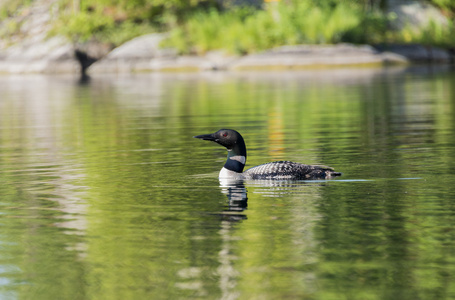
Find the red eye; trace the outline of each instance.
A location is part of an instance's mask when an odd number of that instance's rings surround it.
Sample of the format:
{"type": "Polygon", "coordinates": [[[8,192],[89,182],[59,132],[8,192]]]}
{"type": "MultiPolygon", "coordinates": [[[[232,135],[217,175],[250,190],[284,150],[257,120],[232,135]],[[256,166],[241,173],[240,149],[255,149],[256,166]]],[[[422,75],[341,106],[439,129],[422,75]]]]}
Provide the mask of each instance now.
{"type": "Polygon", "coordinates": [[[225,131],[225,133],[223,133],[223,137],[226,137],[228,135],[225,131]]]}

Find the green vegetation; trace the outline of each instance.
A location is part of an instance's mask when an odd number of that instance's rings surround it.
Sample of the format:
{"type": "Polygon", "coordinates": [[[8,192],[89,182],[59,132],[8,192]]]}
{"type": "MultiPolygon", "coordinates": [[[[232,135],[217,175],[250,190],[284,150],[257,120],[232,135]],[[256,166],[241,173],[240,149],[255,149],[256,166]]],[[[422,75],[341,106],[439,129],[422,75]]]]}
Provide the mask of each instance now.
{"type": "Polygon", "coordinates": [[[236,9],[225,12],[219,12],[213,9],[207,13],[199,12],[192,15],[187,22],[171,31],[171,36],[166,45],[175,47],[181,52],[189,52],[202,53],[212,49],[225,49],[233,53],[247,53],[283,45],[308,44],[329,44],[343,42],[380,42],[386,27],[386,19],[374,14],[363,14],[359,5],[340,3],[336,5],[316,5],[311,1],[299,2],[295,1],[294,5],[271,3],[263,10],[236,9]]]}
{"type": "Polygon", "coordinates": [[[58,26],[54,29],[53,33],[60,33],[77,42],[85,42],[93,38],[103,42],[111,43],[114,45],[119,45],[135,37],[154,31],[154,28],[145,22],[135,23],[129,19],[122,22],[118,22],[108,16],[82,12],[70,17],[63,17],[58,20],[58,26]]]}
{"type": "Polygon", "coordinates": [[[283,45],[308,44],[333,44],[342,42],[374,44],[391,43],[417,43],[447,47],[455,47],[455,42],[452,38],[455,34],[455,28],[452,22],[445,27],[432,21],[426,28],[419,30],[409,27],[399,31],[389,29],[388,24],[394,15],[387,15],[377,8],[366,8],[364,4],[345,1],[333,1],[328,4],[312,0],[274,3],[267,4],[264,10],[238,9],[221,12],[213,9],[208,12],[198,12],[193,14],[180,26],[171,30],[170,38],[165,42],[165,46],[175,47],[182,53],[202,53],[215,49],[224,49],[232,53],[248,53],[283,45]]]}
{"type": "Polygon", "coordinates": [[[432,45],[441,47],[446,48],[451,48],[455,47],[455,41],[453,38],[455,35],[455,24],[451,21],[447,26],[443,26],[435,22],[430,22],[426,28],[416,31],[413,27],[408,26],[398,32],[390,32],[389,35],[390,36],[389,41],[400,43],[414,43],[421,44],[429,46],[432,45]]]}
{"type": "Polygon", "coordinates": [[[9,0],[5,1],[1,1],[0,4],[0,21],[7,18],[12,16],[17,12],[20,7],[25,6],[27,6],[33,1],[29,0],[9,0]]]}
{"type": "Polygon", "coordinates": [[[449,14],[453,15],[455,12],[455,1],[451,0],[432,0],[433,3],[438,6],[449,14]]]}
{"type": "MultiPolygon", "coordinates": [[[[230,6],[222,8],[219,1],[211,0],[84,0],[60,0],[54,8],[54,29],[51,33],[64,35],[74,42],[84,42],[90,40],[96,40],[117,46],[137,36],[153,32],[170,32],[169,38],[163,43],[163,47],[174,47],[181,53],[202,54],[211,50],[223,49],[230,53],[245,54],[284,45],[307,44],[332,44],[341,42],[374,44],[391,43],[417,43],[447,47],[455,47],[455,27],[453,23],[444,26],[434,22],[422,29],[407,27],[400,31],[392,31],[388,25],[394,16],[385,14],[381,6],[387,1],[307,0],[282,0],[278,2],[264,3],[263,8],[230,6]]],[[[7,0],[0,5],[0,20],[19,14],[20,8],[29,5],[33,1],[7,0]]],[[[452,0],[431,0],[448,16],[454,17],[455,5],[452,0]]],[[[22,20],[4,22],[0,34],[11,34],[19,31],[22,20]]]]}
{"type": "Polygon", "coordinates": [[[17,16],[19,11],[21,11],[20,8],[27,8],[31,4],[32,0],[7,0],[5,1],[0,1],[0,38],[4,43],[4,38],[10,36],[19,32],[23,22],[25,18],[21,18],[15,19],[14,16],[17,16]]]}
{"type": "Polygon", "coordinates": [[[99,0],[88,0],[84,1],[68,0],[61,0],[59,9],[60,13],[54,33],[58,33],[63,34],[74,41],[84,42],[93,38],[103,42],[108,42],[114,45],[118,45],[130,39],[143,34],[166,30],[182,19],[185,12],[189,13],[200,6],[206,4],[208,0],[194,0],[190,1],[174,0],[99,0]]]}

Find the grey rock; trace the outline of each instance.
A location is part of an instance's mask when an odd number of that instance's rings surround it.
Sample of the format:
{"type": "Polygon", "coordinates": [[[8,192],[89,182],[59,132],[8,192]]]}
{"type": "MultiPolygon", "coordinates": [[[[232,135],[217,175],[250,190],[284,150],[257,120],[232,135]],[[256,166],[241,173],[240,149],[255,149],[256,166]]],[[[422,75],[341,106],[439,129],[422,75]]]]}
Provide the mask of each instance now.
{"type": "Polygon", "coordinates": [[[106,43],[102,43],[96,40],[90,40],[90,41],[83,43],[77,43],[74,45],[75,51],[79,51],[84,53],[89,57],[95,60],[97,60],[101,59],[109,54],[113,47],[110,45],[106,43]]]}
{"type": "Polygon", "coordinates": [[[158,65],[165,65],[178,59],[176,51],[169,49],[162,49],[159,45],[166,36],[165,34],[150,34],[138,37],[137,37],[114,49],[101,60],[93,64],[89,71],[90,73],[123,72],[133,72],[150,71],[160,67],[158,65]]]}
{"type": "Polygon", "coordinates": [[[166,50],[162,50],[159,46],[160,42],[167,36],[164,34],[156,34],[150,34],[138,37],[131,40],[122,45],[110,52],[107,58],[108,60],[119,59],[148,59],[158,57],[175,56],[176,53],[170,53],[166,50]]]}
{"type": "Polygon", "coordinates": [[[429,46],[425,46],[417,44],[403,45],[395,45],[390,45],[378,47],[376,48],[380,51],[387,51],[394,54],[402,56],[411,61],[416,62],[450,62],[451,57],[448,51],[435,47],[429,46]]]}
{"type": "Polygon", "coordinates": [[[61,37],[54,37],[37,43],[31,42],[17,45],[9,47],[0,52],[0,73],[78,73],[80,69],[79,63],[74,56],[74,50],[71,44],[61,37]]]}
{"type": "Polygon", "coordinates": [[[421,1],[399,0],[389,0],[389,7],[388,12],[394,17],[390,23],[391,27],[396,30],[400,30],[408,27],[417,31],[429,26],[431,22],[440,26],[446,26],[450,23],[446,16],[443,15],[441,11],[429,3],[426,3],[421,1]]]}
{"type": "Polygon", "coordinates": [[[4,37],[0,43],[0,73],[76,73],[80,72],[80,66],[74,55],[74,48],[69,41],[62,37],[56,37],[48,38],[48,33],[51,28],[52,6],[57,4],[57,0],[49,0],[45,1],[35,1],[28,7],[9,20],[4,20],[0,25],[1,26],[9,22],[21,25],[18,31],[10,36],[4,37]]]}
{"type": "Polygon", "coordinates": [[[254,54],[241,57],[226,55],[220,51],[210,52],[203,56],[179,56],[174,52],[167,53],[158,47],[159,42],[157,36],[151,35],[143,39],[138,39],[116,49],[103,59],[96,63],[89,69],[89,73],[122,72],[171,71],[193,71],[216,70],[269,68],[287,69],[320,66],[355,65],[398,63],[406,63],[410,61],[402,55],[389,52],[381,52],[370,46],[357,46],[348,44],[332,45],[310,45],[284,46],[258,54],[254,54]]]}
{"type": "Polygon", "coordinates": [[[387,52],[379,52],[372,47],[367,45],[359,46],[348,44],[341,44],[337,45],[309,45],[287,46],[281,47],[259,54],[248,55],[240,59],[230,67],[236,69],[259,68],[263,67],[272,68],[297,68],[321,66],[361,65],[366,64],[408,63],[407,59],[400,55],[387,52]]]}

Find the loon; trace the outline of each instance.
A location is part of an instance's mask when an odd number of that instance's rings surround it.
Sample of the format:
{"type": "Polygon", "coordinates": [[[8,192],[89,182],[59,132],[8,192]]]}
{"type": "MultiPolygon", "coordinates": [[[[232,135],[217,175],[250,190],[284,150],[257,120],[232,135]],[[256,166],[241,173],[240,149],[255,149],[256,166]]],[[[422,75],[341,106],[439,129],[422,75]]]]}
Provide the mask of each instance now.
{"type": "Polygon", "coordinates": [[[341,175],[341,172],[335,172],[333,168],[325,166],[315,165],[309,165],[288,161],[277,161],[264,164],[253,167],[243,172],[244,167],[246,162],[247,154],[245,143],[241,134],[234,130],[228,129],[222,129],[212,134],[207,134],[194,136],[194,138],[215,142],[227,148],[228,152],[227,160],[224,166],[219,173],[219,178],[226,179],[266,179],[289,180],[318,179],[326,179],[341,175]]]}

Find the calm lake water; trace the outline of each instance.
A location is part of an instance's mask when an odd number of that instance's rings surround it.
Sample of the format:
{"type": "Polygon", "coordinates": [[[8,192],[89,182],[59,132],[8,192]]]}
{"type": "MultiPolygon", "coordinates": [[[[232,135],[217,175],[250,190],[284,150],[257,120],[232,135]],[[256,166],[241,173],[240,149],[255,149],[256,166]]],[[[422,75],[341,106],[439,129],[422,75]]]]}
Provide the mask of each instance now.
{"type": "Polygon", "coordinates": [[[455,72],[447,67],[420,66],[411,68],[328,70],[284,72],[181,74],[143,74],[127,76],[96,76],[87,82],[64,76],[0,76],[0,299],[347,299],[455,299],[455,72]],[[221,128],[233,128],[243,133],[249,152],[247,167],[275,160],[291,160],[304,163],[329,165],[344,174],[335,180],[286,182],[252,181],[220,184],[217,175],[226,158],[226,150],[217,144],[194,139],[194,135],[211,133],[221,128]]]}

